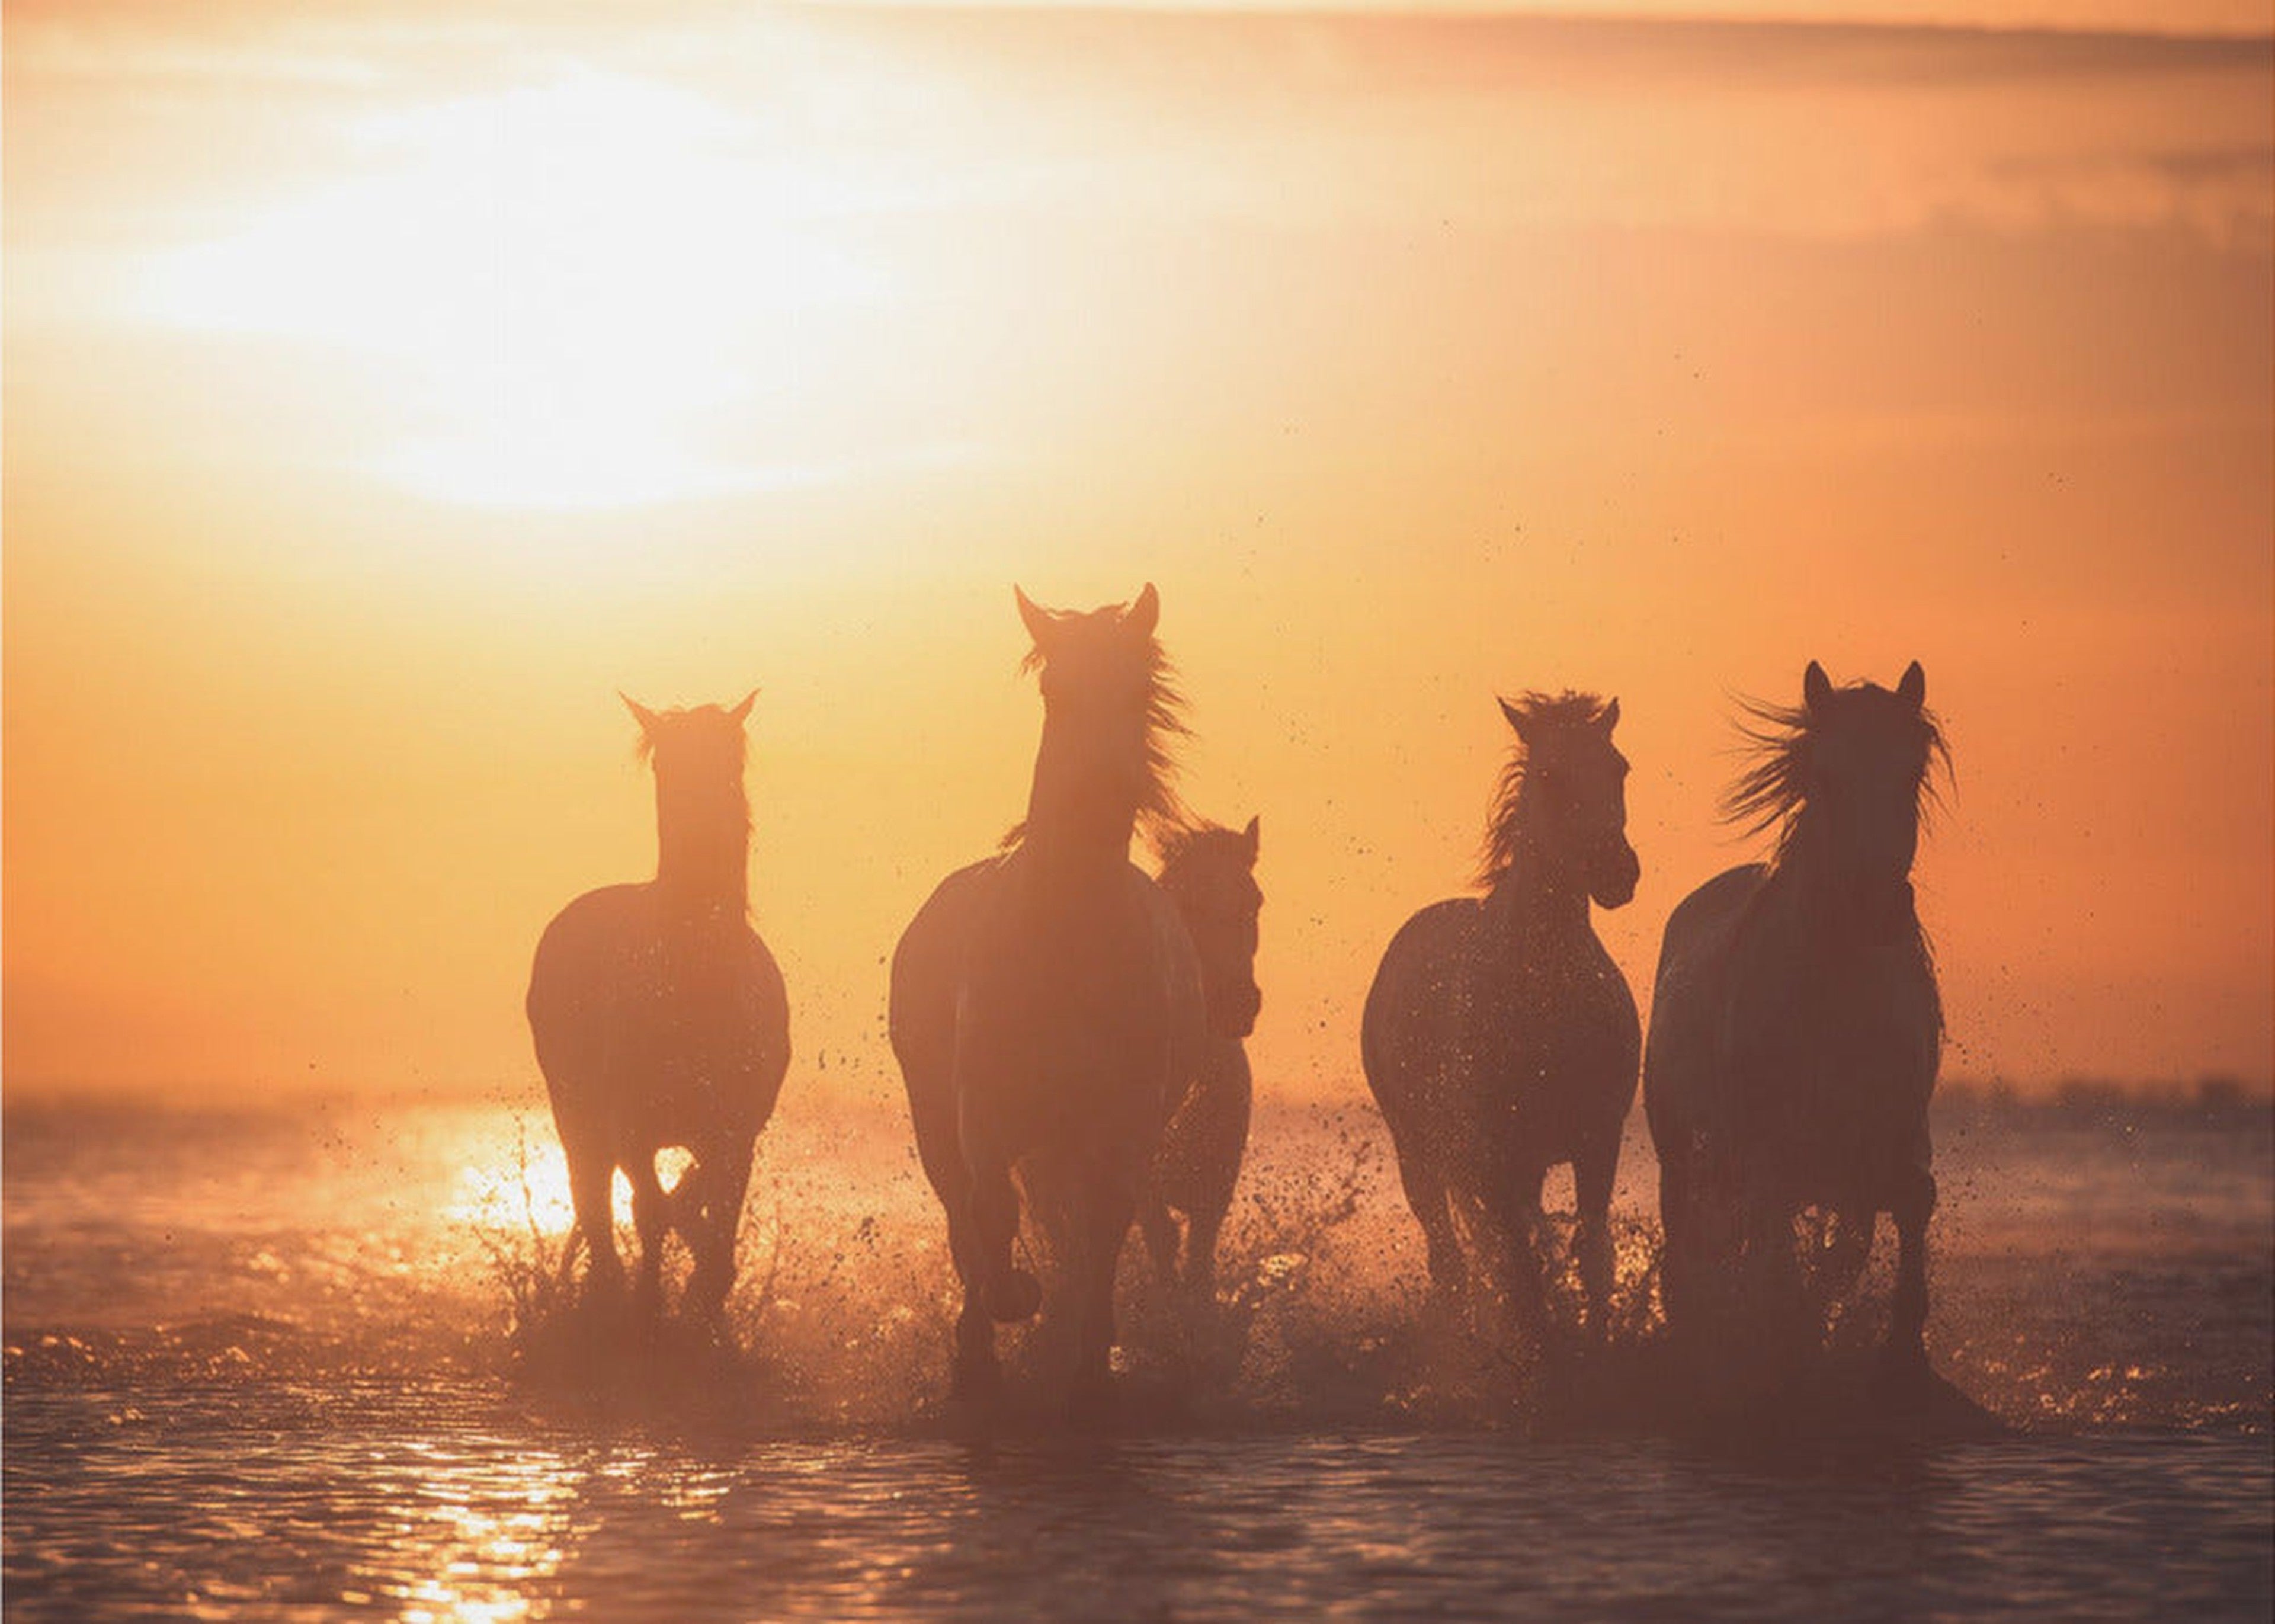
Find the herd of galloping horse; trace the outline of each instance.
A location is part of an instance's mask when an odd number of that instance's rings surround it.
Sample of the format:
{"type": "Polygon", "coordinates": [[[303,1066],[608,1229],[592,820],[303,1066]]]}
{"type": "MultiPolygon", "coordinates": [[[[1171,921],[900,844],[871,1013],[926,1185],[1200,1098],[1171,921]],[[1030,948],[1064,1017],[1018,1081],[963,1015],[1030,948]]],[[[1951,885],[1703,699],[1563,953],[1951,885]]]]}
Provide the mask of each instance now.
{"type": "MultiPolygon", "coordinates": [[[[1570,691],[1500,702],[1515,739],[1493,801],[1477,895],[1417,912],[1391,940],[1365,1001],[1360,1052],[1425,1244],[1432,1289],[1451,1305],[1492,1302],[1537,1325],[1545,1302],[1538,1243],[1545,1174],[1569,1163],[1578,1212],[1574,1251],[1590,1321],[1601,1326],[1614,1280],[1607,1215],[1623,1128],[1640,1079],[1660,1170],[1661,1303],[1673,1334],[1735,1351],[1856,1289],[1879,1213],[1892,1215],[1901,1243],[1883,1360],[1893,1377],[1924,1381],[1925,1229],[1935,1196],[1926,1119],[1942,1039],[1939,993],[1908,879],[1943,742],[1915,662],[1894,687],[1834,684],[1810,662],[1798,706],[1748,706],[1752,758],[1723,810],[1775,840],[1769,860],[1730,869],[1691,892],[1667,923],[1646,1046],[1629,986],[1592,930],[1591,906],[1621,907],[1637,888],[1614,700],[1570,691]]],[[[1069,1333],[1077,1406],[1109,1398],[1116,1268],[1133,1227],[1190,1309],[1213,1303],[1213,1258],[1248,1137],[1251,1080],[1243,1045],[1257,1016],[1258,820],[1236,831],[1193,820],[1174,789],[1170,746],[1183,729],[1150,585],[1129,605],[1054,612],[1017,593],[1046,710],[1026,815],[994,854],[946,877],[916,914],[891,961],[888,1023],[924,1169],[942,1208],[963,1299],[955,1333],[953,1392],[984,1400],[1000,1387],[995,1328],[1045,1312],[1069,1333]],[[1023,1218],[1048,1243],[1050,1290],[1017,1260],[1023,1218]],[[1153,876],[1131,861],[1141,837],[1160,860],[1153,876]]],[[[712,1319],[723,1312],[756,1138],[775,1107],[790,1057],[783,979],[749,921],[744,725],[754,699],[656,713],[628,699],[656,781],[660,857],[654,880],[587,892],[554,918],[537,948],[526,1008],[567,1164],[588,1293],[625,1289],[610,1211],[616,1169],[629,1181],[639,1250],[635,1300],[661,1309],[662,1247],[676,1231],[692,1257],[685,1306],[712,1319]],[[655,1159],[673,1146],[692,1158],[669,1190],[655,1159]]]]}

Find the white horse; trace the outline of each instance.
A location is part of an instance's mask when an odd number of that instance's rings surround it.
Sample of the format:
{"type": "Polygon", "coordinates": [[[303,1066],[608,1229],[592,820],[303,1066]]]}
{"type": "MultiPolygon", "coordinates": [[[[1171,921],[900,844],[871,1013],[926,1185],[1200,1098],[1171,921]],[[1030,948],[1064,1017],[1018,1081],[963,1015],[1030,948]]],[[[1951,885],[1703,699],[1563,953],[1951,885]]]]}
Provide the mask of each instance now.
{"type": "Polygon", "coordinates": [[[1627,761],[1612,742],[1619,703],[1570,692],[1501,702],[1518,744],[1503,774],[1487,830],[1482,898],[1450,898],[1417,911],[1392,940],[1369,992],[1362,1023],[1362,1058],[1367,1080],[1392,1132],[1404,1190],[1424,1232],[1433,1287],[1451,1302],[1466,1295],[1470,1270],[1455,1225],[1464,1219],[1489,1278],[1523,1318],[1536,1319],[1543,1304],[1534,1250],[1543,1181],[1551,1166],[1572,1165],[1578,1220],[1576,1249],[1592,1324],[1601,1326],[1613,1279],[1608,1216],[1623,1123],[1634,1100],[1641,1032],[1631,991],[1594,932],[1590,904],[1615,909],[1632,899],[1641,870],[1625,832],[1627,761]]]}
{"type": "Polygon", "coordinates": [[[1733,1362],[1750,1359],[1753,1339],[1805,1331],[1794,1225],[1805,1208],[1826,1214],[1835,1237],[1820,1271],[1840,1291],[1855,1284],[1879,1212],[1893,1214],[1901,1243],[1885,1360],[1893,1377],[1925,1378],[1926,1227],[1936,1199],[1928,1117],[1943,1033],[1937,981],[1908,880],[1934,767],[1946,750],[1915,661],[1893,691],[1866,682],[1837,690],[1815,661],[1806,669],[1801,707],[1752,706],[1759,758],[1726,800],[1728,815],[1779,829],[1772,859],[1729,870],[1692,893],[1668,919],[1658,970],[1644,1075],[1645,1106],[1661,1168],[1664,1298],[1670,1326],[1680,1335],[1709,1334],[1733,1362]]]}
{"type": "Polygon", "coordinates": [[[1158,1274],[1200,1306],[1213,1303],[1217,1242],[1234,1194],[1249,1135],[1253,1084],[1245,1044],[1262,1006],[1254,972],[1262,895],[1253,873],[1259,850],[1259,820],[1252,818],[1241,832],[1206,824],[1171,835],[1163,843],[1159,883],[1176,905],[1193,941],[1202,971],[1209,1029],[1208,1043],[1190,1089],[1171,1114],[1157,1159],[1155,1182],[1140,1218],[1158,1274]],[[1173,1212],[1186,1220],[1182,1244],[1173,1212]]]}
{"type": "Polygon", "coordinates": [[[898,944],[891,969],[889,1034],[902,1069],[923,1166],[943,1206],[964,1300],[957,1323],[954,1386],[959,1396],[987,1396],[999,1384],[993,1323],[1025,1320],[1045,1304],[1039,1282],[1012,1261],[1024,1196],[1059,1256],[1075,1348],[1074,1399],[1079,1409],[1109,1398],[1115,1271],[1170,1108],[1189,1089],[1205,1037],[1204,994],[1193,946],[1174,904],[1129,857],[1138,826],[1174,827],[1181,817],[1168,779],[1168,739],[1182,729],[1156,630],[1159,599],[1149,584],[1134,603],[1084,613],[1048,612],[1017,593],[1046,707],[1027,815],[1001,855],[951,873],[924,904],[898,944]]]}
{"type": "Polygon", "coordinates": [[[755,693],[729,710],[713,705],[656,714],[628,699],[656,776],[660,859],[654,880],[596,889],[576,899],[548,925],[536,950],[525,1008],[566,1159],[577,1220],[563,1268],[571,1264],[578,1239],[591,1255],[591,1280],[607,1289],[622,1284],[610,1207],[614,1172],[621,1167],[630,1182],[640,1246],[639,1299],[649,1311],[660,1311],[661,1246],[676,1227],[695,1257],[687,1302],[707,1318],[719,1316],[734,1276],[736,1237],[758,1136],[772,1112],[789,1062],[788,1008],[782,974],[747,919],[747,854],[751,820],[744,788],[744,723],[755,693]],[[665,1147],[684,1148],[694,1159],[673,1191],[661,1189],[654,1158],[665,1147]]]}

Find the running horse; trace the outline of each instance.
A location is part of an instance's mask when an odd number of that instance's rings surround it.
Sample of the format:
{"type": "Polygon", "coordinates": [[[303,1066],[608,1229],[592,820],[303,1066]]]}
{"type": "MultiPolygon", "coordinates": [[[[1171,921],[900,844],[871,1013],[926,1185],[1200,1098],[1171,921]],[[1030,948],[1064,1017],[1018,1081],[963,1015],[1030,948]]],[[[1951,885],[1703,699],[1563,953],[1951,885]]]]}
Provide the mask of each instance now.
{"type": "Polygon", "coordinates": [[[1250,1129],[1253,1085],[1245,1046],[1262,1004],[1254,972],[1262,895],[1252,874],[1259,849],[1259,820],[1252,818],[1240,832],[1209,824],[1173,832],[1162,841],[1159,884],[1176,905],[1194,944],[1202,971],[1209,1040],[1190,1088],[1170,1117],[1156,1161],[1155,1182],[1140,1217],[1158,1275],[1193,1303],[1205,1305],[1213,1301],[1215,1249],[1237,1180],[1250,1129]],[[1182,1238],[1173,1212],[1185,1219],[1182,1238]]]}
{"type": "Polygon", "coordinates": [[[1936,1199],[1928,1117],[1943,1033],[1938,986],[1909,878],[1937,767],[1949,759],[1938,721],[1924,706],[1924,672],[1912,662],[1893,691],[1869,682],[1837,688],[1812,661],[1798,709],[1751,703],[1744,728],[1757,756],[1725,798],[1726,817],[1778,833],[1771,860],[1731,869],[1695,890],[1669,918],[1659,957],[1644,1075],[1645,1107],[1660,1165],[1664,1303],[1676,1335],[1717,1338],[1734,1371],[1750,1364],[1758,1333],[1808,1331],[1795,1221],[1812,1207],[1828,1220],[1811,1263],[1837,1292],[1853,1286],[1866,1260],[1878,1213],[1893,1215],[1901,1245],[1883,1369],[1900,1380],[1925,1377],[1926,1227],[1936,1199]]]}
{"type": "Polygon", "coordinates": [[[1179,704],[1156,633],[1160,600],[1150,584],[1133,603],[1083,613],[1047,611],[1015,589],[1046,711],[1026,816],[997,856],[951,873],[924,903],[899,942],[891,965],[888,1031],[903,1077],[922,1164],[943,1208],[964,1299],[956,1323],[953,1390],[959,1398],[987,1398],[1000,1386],[994,1326],[1029,1319],[1046,1305],[1036,1277],[1013,1262],[1024,1202],[1057,1258],[1048,1318],[1070,1324],[1074,1350],[1073,1407],[1092,1409],[1110,1399],[1115,1273],[1171,1106],[1188,1091],[1205,1037],[1200,970],[1187,931],[1168,895],[1129,859],[1133,835],[1176,827],[1183,819],[1171,783],[1168,742],[1181,731],[1179,704]]]}
{"type": "Polygon", "coordinates": [[[710,705],[655,713],[626,698],[655,775],[659,855],[654,880],[587,891],[548,925],[535,954],[525,1008],[567,1163],[576,1223],[562,1265],[571,1267],[579,1239],[590,1256],[589,1283],[611,1292],[623,1285],[612,1222],[613,1175],[621,1167],[631,1186],[640,1250],[638,1297],[647,1312],[661,1312],[662,1248],[670,1231],[679,1232],[694,1258],[684,1303],[711,1322],[719,1318],[734,1277],[736,1238],[757,1137],[772,1112],[789,1062],[788,1014],[783,978],[748,919],[747,868],[750,817],[744,785],[746,719],[756,692],[729,709],[710,705]],[[673,1190],[663,1189],[655,1166],[658,1152],[676,1146],[693,1158],[673,1190]]]}
{"type": "Polygon", "coordinates": [[[1541,1186],[1550,1167],[1572,1165],[1578,1222],[1574,1246],[1591,1324],[1601,1327],[1614,1274],[1607,1218],[1624,1121],[1636,1094],[1640,1030],[1630,989],[1594,933],[1590,905],[1619,908],[1633,897],[1640,865],[1625,833],[1627,761],[1613,743],[1619,702],[1571,691],[1500,701],[1517,741],[1498,784],[1478,878],[1484,896],[1443,900],[1413,915],[1389,944],[1367,996],[1361,1029],[1363,1069],[1392,1134],[1404,1190],[1424,1233],[1433,1288],[1452,1303],[1469,1294],[1470,1268],[1456,1225],[1464,1226],[1488,1273],[1524,1321],[1537,1322],[1543,1306],[1537,1252],[1541,1186]]]}

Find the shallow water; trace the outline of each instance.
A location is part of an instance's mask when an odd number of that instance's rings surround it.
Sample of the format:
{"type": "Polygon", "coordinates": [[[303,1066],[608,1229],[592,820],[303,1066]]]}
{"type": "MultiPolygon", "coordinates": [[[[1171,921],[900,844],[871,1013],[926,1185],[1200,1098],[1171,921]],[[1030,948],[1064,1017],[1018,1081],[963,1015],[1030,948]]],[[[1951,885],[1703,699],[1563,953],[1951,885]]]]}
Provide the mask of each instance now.
{"type": "Polygon", "coordinates": [[[281,1389],[254,1396],[184,1394],[123,1411],[117,1393],[43,1394],[10,1402],[8,1590],[11,1614],[74,1618],[91,1609],[222,1614],[249,1600],[314,1613],[369,1605],[407,1616],[510,1618],[586,1608],[606,1617],[1084,1613],[1142,1617],[1411,1613],[1814,1618],[2014,1608],[2035,1617],[2262,1616],[2268,1587],[2268,1453],[2258,1440],[2203,1436],[2034,1439],[1940,1449],[1839,1475],[1768,1476],[1651,1443],[1538,1445],[1503,1436],[1174,1437],[978,1446],[907,1437],[702,1443],[568,1428],[454,1392],[281,1389]]]}
{"type": "MultiPolygon", "coordinates": [[[[2264,1107],[2198,1114],[1953,1107],[1942,1115],[1933,1339],[1939,1366],[2022,1432],[2004,1441],[1730,1453],[1669,1442],[1644,1398],[1573,1420],[1510,1370],[1419,1324],[1418,1250],[1370,1116],[1266,1111],[1226,1250],[1224,1312],[1204,1346],[1179,1343],[1130,1257],[1124,1427],[1110,1436],[1060,1437],[1042,1408],[994,1443],[974,1441],[940,1402],[951,1292],[928,1199],[890,1109],[782,1117],[766,1138],[734,1312],[741,1355],[700,1367],[669,1363],[671,1403],[586,1379],[574,1392],[533,1379],[559,1211],[548,1124],[508,1107],[331,1101],[283,1109],[188,1112],[11,1103],[5,1123],[4,1584],[11,1617],[235,1615],[507,1619],[579,1611],[610,1618],[1052,1612],[1183,1617],[1261,1613],[1784,1617],[2019,1612],[2058,1617],[2264,1617],[2275,1598],[2268,1363],[2275,1343],[2275,1131],[2264,1107]]],[[[1651,1164],[1637,1142],[1622,1175],[1623,1371],[1648,1374],[1651,1164]]]]}

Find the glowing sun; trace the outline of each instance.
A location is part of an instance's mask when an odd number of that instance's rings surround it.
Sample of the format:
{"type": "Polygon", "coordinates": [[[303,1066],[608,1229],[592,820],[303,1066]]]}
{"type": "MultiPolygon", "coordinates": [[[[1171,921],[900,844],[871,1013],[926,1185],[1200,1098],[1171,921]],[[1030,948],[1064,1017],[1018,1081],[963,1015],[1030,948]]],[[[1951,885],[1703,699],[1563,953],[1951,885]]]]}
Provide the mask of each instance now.
{"type": "Polygon", "coordinates": [[[283,336],[374,369],[386,386],[396,423],[367,461],[373,471],[432,499],[477,504],[575,509],[676,500],[782,481],[785,471],[734,437],[736,409],[763,394],[843,371],[847,311],[874,293],[876,278],[824,238],[847,201],[827,174],[767,144],[757,124],[696,94],[669,87],[578,68],[544,84],[359,118],[349,130],[359,162],[352,172],[266,209],[235,234],[159,256],[147,286],[149,313],[197,331],[283,336]]]}

